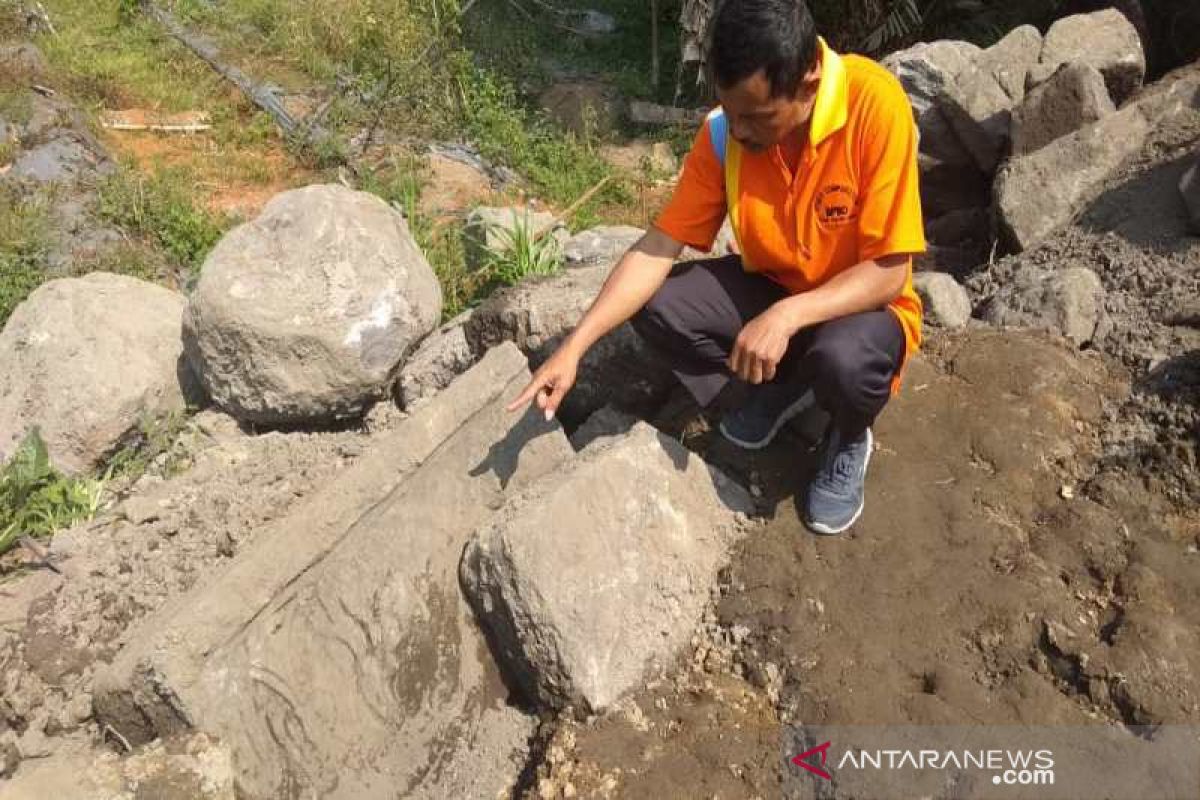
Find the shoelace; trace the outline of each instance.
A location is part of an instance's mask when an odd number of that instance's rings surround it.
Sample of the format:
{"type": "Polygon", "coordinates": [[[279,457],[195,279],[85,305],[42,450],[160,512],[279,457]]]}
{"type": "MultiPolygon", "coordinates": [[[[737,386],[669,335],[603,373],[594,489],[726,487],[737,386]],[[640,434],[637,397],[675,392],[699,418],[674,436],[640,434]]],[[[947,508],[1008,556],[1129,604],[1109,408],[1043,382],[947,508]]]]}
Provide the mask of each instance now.
{"type": "Polygon", "coordinates": [[[859,447],[857,442],[843,448],[840,434],[835,428],[830,435],[824,462],[816,480],[821,487],[837,494],[849,494],[850,485],[857,476],[857,471],[860,459],[857,452],[859,447]]]}

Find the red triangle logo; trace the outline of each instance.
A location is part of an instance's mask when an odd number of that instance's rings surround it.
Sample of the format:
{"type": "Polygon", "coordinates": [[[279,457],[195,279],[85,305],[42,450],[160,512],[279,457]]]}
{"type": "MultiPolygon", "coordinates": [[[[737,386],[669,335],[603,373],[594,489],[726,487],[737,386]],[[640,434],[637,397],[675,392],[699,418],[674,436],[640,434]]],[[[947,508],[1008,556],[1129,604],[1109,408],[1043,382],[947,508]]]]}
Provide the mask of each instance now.
{"type": "Polygon", "coordinates": [[[797,755],[792,758],[792,763],[806,770],[827,780],[831,780],[831,774],[822,769],[826,763],[828,750],[831,745],[830,740],[826,742],[797,755]],[[808,762],[806,759],[815,754],[819,754],[820,762],[820,767],[808,762]]]}

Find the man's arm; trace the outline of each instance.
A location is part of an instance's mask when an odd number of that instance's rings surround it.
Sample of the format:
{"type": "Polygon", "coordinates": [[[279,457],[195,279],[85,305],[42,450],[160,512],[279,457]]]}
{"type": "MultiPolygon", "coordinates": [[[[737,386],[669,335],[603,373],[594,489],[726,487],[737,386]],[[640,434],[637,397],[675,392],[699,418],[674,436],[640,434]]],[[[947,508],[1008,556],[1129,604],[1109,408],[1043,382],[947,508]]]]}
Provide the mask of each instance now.
{"type": "Polygon", "coordinates": [[[595,342],[630,318],[647,303],[665,281],[675,260],[683,249],[682,244],[656,228],[652,228],[627,251],[610,273],[598,295],[581,320],[556,351],[534,374],[523,392],[507,407],[510,412],[535,399],[549,420],[557,410],[567,392],[574,384],[579,362],[587,351],[595,342]]]}
{"type": "Polygon", "coordinates": [[[773,379],[778,362],[784,355],[791,337],[802,329],[834,319],[884,307],[902,292],[907,276],[909,255],[899,254],[864,261],[838,274],[817,288],[780,300],[745,326],[735,342],[729,361],[730,370],[748,382],[756,384],[773,379]]]}

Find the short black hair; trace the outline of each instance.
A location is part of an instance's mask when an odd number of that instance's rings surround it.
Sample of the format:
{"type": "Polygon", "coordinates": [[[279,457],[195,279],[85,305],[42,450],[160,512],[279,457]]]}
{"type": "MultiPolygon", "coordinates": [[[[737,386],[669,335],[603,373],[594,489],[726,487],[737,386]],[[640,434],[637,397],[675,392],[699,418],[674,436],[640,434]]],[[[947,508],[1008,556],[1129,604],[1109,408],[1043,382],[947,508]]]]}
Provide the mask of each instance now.
{"type": "Polygon", "coordinates": [[[814,21],[805,0],[723,0],[712,22],[709,56],[712,74],[718,86],[728,88],[763,70],[768,81],[772,97],[795,95],[805,74],[814,66],[817,53],[817,38],[814,21]]]}

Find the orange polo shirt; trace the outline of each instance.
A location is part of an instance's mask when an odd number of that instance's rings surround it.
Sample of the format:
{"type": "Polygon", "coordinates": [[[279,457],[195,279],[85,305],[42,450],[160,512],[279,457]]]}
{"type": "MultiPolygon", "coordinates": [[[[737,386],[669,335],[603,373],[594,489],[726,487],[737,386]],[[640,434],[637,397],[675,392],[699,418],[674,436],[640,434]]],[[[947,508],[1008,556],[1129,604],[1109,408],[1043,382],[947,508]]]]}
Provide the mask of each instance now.
{"type": "MultiPolygon", "coordinates": [[[[775,147],[756,154],[742,147],[736,225],[745,270],[763,273],[793,293],[808,291],[860,262],[890,255],[923,253],[925,249],[917,167],[918,142],[910,103],[898,80],[876,62],[854,55],[840,55],[818,40],[822,69],[807,140],[794,179],[775,147]]],[[[710,250],[728,209],[724,170],[711,144],[707,120],[693,142],[673,198],[654,224],[675,240],[704,251],[710,250]]],[[[912,286],[912,261],[910,257],[903,292],[888,305],[904,331],[907,359],[920,346],[922,305],[912,286]]]]}

